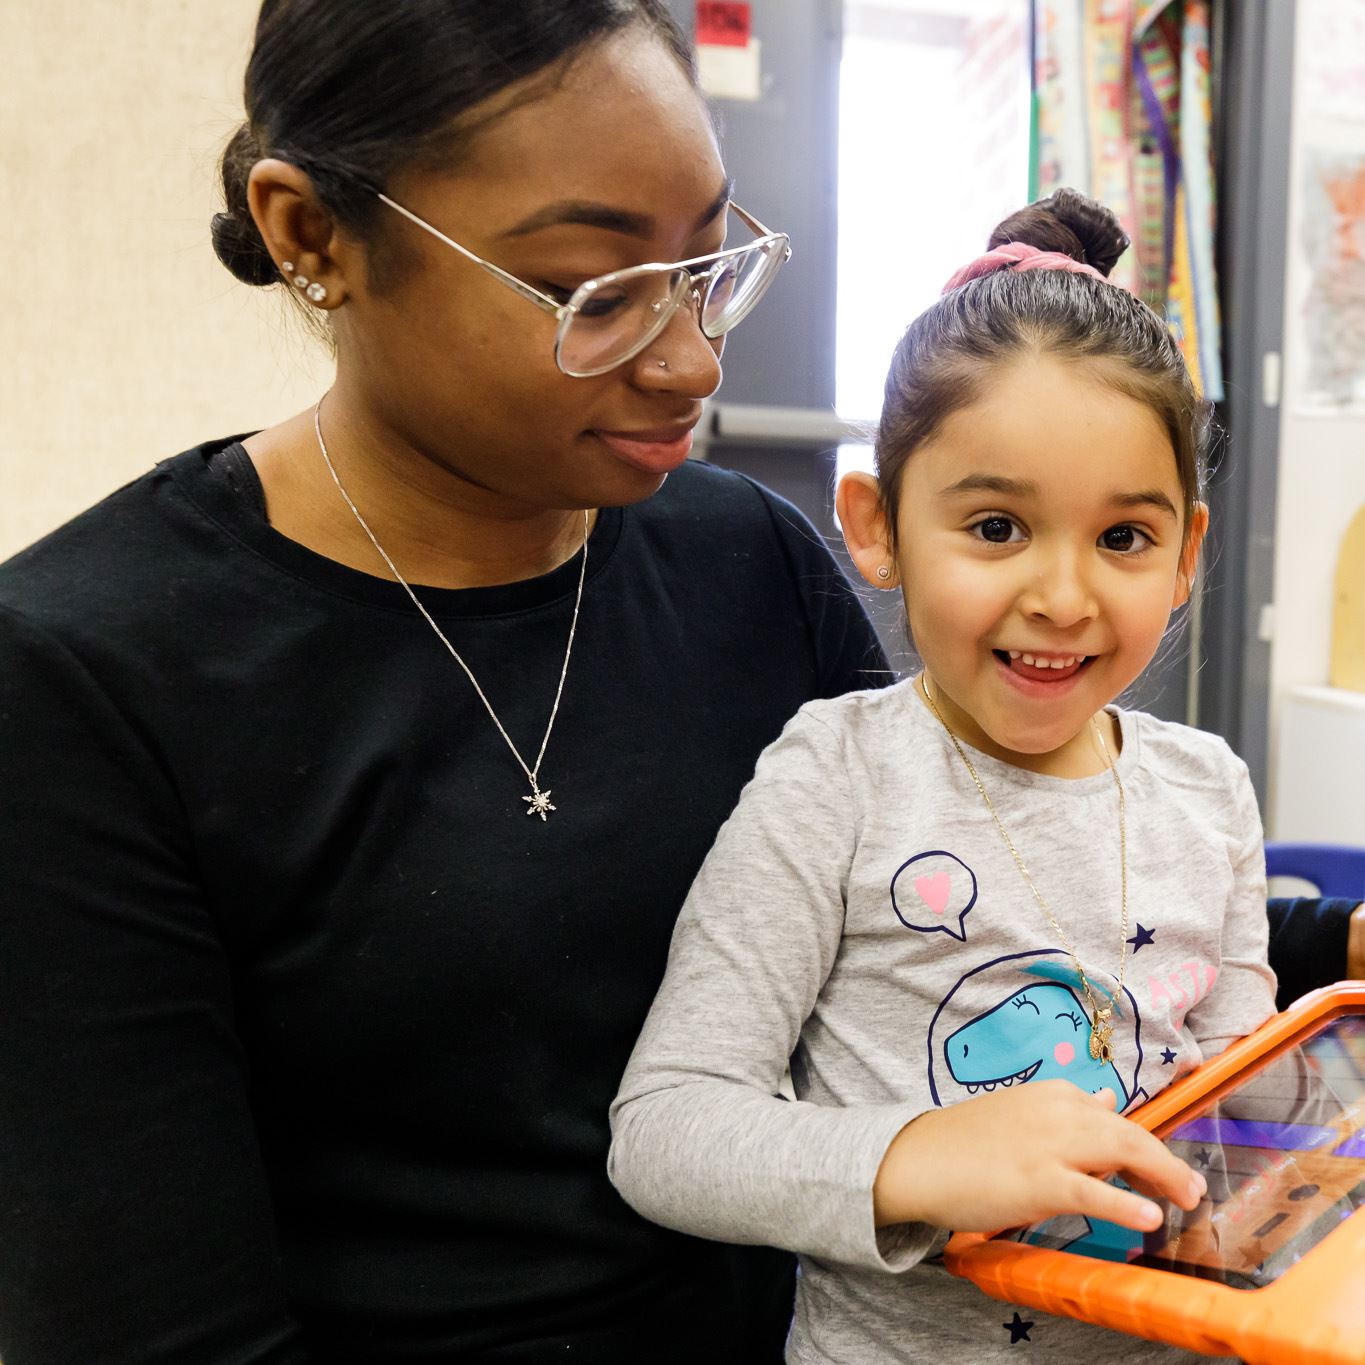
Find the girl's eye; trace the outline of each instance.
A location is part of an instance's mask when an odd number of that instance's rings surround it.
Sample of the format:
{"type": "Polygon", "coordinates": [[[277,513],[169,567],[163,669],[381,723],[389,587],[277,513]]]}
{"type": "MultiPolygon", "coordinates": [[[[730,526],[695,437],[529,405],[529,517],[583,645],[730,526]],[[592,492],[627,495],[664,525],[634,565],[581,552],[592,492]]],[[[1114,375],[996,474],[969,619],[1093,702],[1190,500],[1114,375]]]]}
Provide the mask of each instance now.
{"type": "Polygon", "coordinates": [[[1134,554],[1146,549],[1152,542],[1143,532],[1130,525],[1121,525],[1107,529],[1100,538],[1100,543],[1107,550],[1120,554],[1134,554]]]}
{"type": "Polygon", "coordinates": [[[997,544],[1016,543],[1024,538],[1022,531],[1011,518],[1000,515],[994,515],[985,518],[973,525],[970,529],[977,537],[988,542],[997,544]]]}

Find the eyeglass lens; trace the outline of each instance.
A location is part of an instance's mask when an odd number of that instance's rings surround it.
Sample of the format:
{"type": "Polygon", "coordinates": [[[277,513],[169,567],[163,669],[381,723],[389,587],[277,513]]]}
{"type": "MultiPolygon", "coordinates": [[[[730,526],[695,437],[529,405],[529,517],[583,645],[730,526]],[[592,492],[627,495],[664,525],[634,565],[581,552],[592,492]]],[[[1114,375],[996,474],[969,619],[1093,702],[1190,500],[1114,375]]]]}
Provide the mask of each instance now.
{"type": "Polygon", "coordinates": [[[582,299],[576,296],[561,326],[558,342],[558,362],[566,374],[583,377],[602,373],[638,353],[663,330],[674,313],[695,288],[701,291],[700,323],[705,336],[718,339],[736,325],[758,302],[784,258],[780,244],[756,243],[753,249],[725,259],[695,278],[683,269],[646,271],[599,285],[584,286],[582,299]]]}

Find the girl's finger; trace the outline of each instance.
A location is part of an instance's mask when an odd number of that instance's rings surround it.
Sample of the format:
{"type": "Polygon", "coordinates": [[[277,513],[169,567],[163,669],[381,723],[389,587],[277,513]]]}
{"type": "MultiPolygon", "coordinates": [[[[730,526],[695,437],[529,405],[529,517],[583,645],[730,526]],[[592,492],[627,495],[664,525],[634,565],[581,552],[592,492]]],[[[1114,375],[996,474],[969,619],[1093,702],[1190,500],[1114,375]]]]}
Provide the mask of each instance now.
{"type": "Polygon", "coordinates": [[[1166,1215],[1160,1205],[1141,1195],[1094,1178],[1088,1178],[1085,1189],[1078,1204],[1077,1211],[1093,1219],[1102,1219],[1137,1231],[1150,1232],[1162,1227],[1166,1215]]]}
{"type": "Polygon", "coordinates": [[[1206,1193],[1206,1183],[1204,1178],[1168,1149],[1160,1140],[1131,1122],[1124,1120],[1128,1130],[1123,1139],[1123,1156],[1120,1172],[1127,1183],[1155,1198],[1165,1198],[1187,1210],[1193,1209],[1206,1193]]]}

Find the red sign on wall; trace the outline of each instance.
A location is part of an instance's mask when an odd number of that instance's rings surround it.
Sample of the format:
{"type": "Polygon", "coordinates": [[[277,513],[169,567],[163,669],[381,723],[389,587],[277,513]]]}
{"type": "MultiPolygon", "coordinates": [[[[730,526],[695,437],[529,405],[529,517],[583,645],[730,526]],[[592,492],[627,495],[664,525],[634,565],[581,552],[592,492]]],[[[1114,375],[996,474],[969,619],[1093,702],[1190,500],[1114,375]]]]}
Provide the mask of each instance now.
{"type": "Polygon", "coordinates": [[[751,4],[725,0],[698,0],[696,7],[696,42],[700,45],[746,47],[751,35],[751,4]]]}

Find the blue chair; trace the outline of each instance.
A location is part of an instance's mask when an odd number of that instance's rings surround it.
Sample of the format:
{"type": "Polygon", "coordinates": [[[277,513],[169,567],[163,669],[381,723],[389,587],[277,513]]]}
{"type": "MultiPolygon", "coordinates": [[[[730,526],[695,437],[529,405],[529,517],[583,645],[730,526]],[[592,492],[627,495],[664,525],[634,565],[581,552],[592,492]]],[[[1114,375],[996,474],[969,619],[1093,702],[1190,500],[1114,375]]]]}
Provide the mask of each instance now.
{"type": "Polygon", "coordinates": [[[1267,874],[1271,877],[1281,876],[1298,878],[1313,883],[1320,896],[1365,899],[1365,848],[1344,845],[1268,842],[1265,847],[1267,874]]]}

